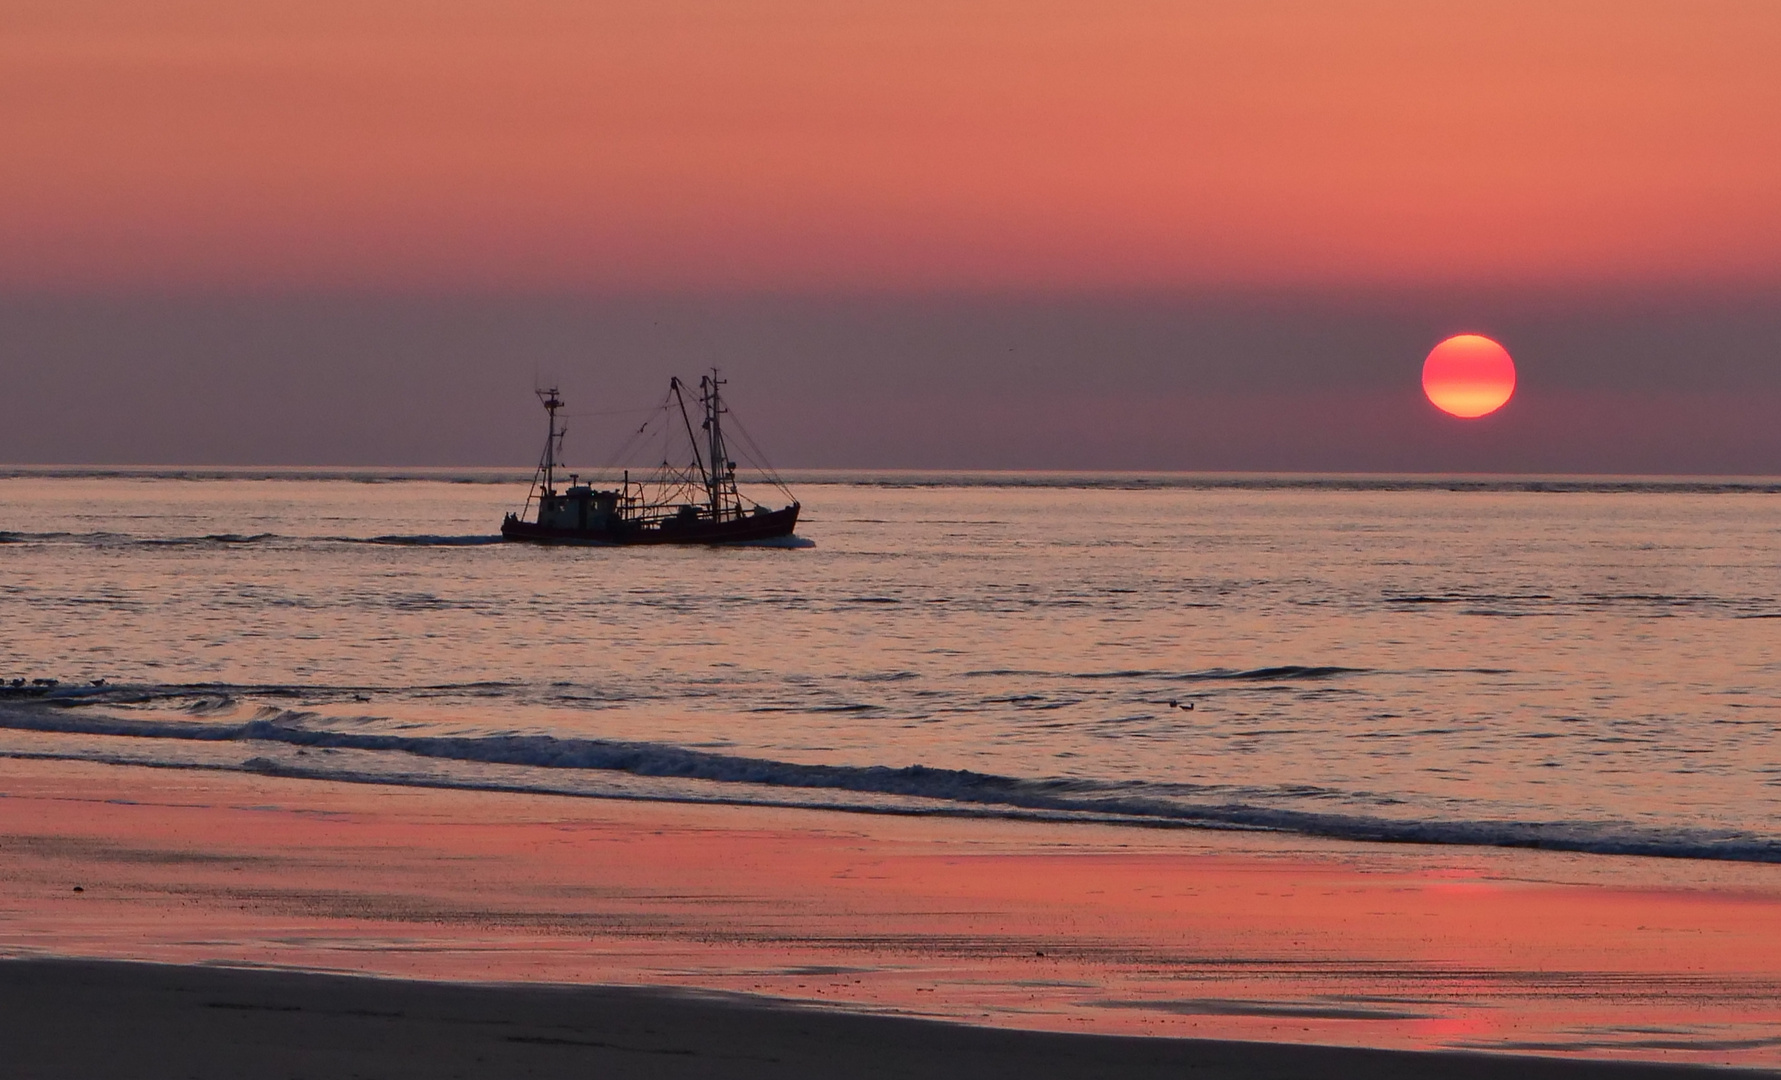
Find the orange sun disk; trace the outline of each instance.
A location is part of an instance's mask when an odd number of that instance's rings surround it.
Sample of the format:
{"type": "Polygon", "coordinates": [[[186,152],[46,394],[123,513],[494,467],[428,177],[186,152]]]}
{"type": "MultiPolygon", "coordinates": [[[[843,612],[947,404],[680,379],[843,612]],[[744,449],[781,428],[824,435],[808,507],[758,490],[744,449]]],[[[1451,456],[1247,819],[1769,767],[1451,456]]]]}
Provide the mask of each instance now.
{"type": "Polygon", "coordinates": [[[1502,407],[1512,396],[1516,383],[1515,367],[1507,351],[1495,341],[1477,334],[1459,334],[1442,341],[1430,352],[1423,366],[1422,380],[1425,394],[1434,405],[1453,416],[1470,419],[1487,415],[1502,407]]]}

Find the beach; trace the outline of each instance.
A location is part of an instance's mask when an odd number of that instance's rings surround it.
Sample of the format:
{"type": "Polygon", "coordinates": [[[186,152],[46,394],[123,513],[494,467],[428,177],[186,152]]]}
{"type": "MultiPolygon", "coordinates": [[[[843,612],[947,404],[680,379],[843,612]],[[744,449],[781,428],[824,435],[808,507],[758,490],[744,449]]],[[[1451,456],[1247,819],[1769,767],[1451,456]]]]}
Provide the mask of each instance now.
{"type": "Polygon", "coordinates": [[[1061,1077],[1200,1077],[1206,1080],[1285,1080],[1292,1077],[1371,1078],[1445,1077],[1472,1080],[1514,1076],[1543,1080],[1653,1080],[1731,1074],[1688,1067],[1242,1043],[1018,1032],[910,1019],[791,1008],[758,998],[615,988],[424,983],[282,972],[59,961],[0,963],[0,1002],[7,1038],[8,1076],[146,1079],[256,1075],[397,1077],[632,1076],[660,1077],[1061,1077]]]}
{"type": "Polygon", "coordinates": [[[1596,1065],[1630,1069],[1635,1061],[1773,1069],[1778,1059],[1781,869],[1552,853],[1353,844],[1191,830],[1149,830],[397,788],[212,771],[17,759],[6,762],[0,845],[8,1040],[43,1056],[25,1075],[105,1075],[106,1061],[166,1060],[169,1075],[218,1075],[244,1062],[304,1062],[318,1074],[427,1075],[447,1053],[463,1075],[552,1075],[597,1061],[621,1075],[821,1075],[826,1053],[894,1075],[1012,1075],[1039,1059],[1053,1076],[1204,1064],[1204,1075],[1423,1075],[1502,1074],[1596,1065]],[[125,1018],[65,1057],[99,1015],[125,1018]],[[329,980],[298,972],[377,976],[329,980]]]}

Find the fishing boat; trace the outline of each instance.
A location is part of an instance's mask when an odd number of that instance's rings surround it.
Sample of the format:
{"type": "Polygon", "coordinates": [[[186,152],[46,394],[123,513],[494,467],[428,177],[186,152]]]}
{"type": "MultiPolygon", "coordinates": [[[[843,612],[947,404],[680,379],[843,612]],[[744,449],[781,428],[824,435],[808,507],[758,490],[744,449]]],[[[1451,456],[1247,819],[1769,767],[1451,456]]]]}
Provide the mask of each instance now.
{"type": "MultiPolygon", "coordinates": [[[[641,435],[661,420],[669,437],[684,433],[691,461],[671,464],[665,451],[661,466],[651,475],[634,482],[627,468],[616,486],[602,489],[569,472],[567,485],[558,489],[558,471],[565,428],[558,421],[564,403],[555,387],[537,392],[550,421],[547,440],[524,507],[504,519],[500,533],[505,540],[550,544],[727,544],[772,541],[792,536],[801,506],[762,459],[756,462],[765,479],[792,501],[777,510],[742,495],[737,486],[736,462],[731,458],[723,423],[730,412],[720,393],[725,381],[714,371],[700,378],[698,389],[702,420],[696,430],[691,421],[682,380],[673,377],[656,417],[637,430],[641,435]]],[[[753,445],[742,430],[744,443],[753,445]]]]}

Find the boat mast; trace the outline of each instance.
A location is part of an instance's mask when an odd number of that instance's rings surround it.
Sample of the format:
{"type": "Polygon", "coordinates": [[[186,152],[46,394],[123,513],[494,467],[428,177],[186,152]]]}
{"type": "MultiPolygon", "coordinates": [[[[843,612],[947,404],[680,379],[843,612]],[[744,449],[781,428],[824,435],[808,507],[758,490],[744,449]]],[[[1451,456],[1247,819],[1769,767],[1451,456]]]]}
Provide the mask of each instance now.
{"type": "Polygon", "coordinates": [[[704,425],[707,431],[711,467],[709,490],[714,520],[723,520],[728,502],[724,497],[734,491],[734,472],[721,431],[721,416],[723,412],[719,388],[725,381],[718,378],[718,369],[713,367],[710,376],[701,376],[701,394],[706,413],[704,425]]]}
{"type": "Polygon", "coordinates": [[[698,440],[692,429],[681,389],[682,384],[678,377],[671,377],[670,384],[672,392],[678,404],[695,458],[694,464],[700,474],[702,482],[709,494],[712,490],[712,473],[707,469],[699,447],[698,440]]]}
{"type": "Polygon", "coordinates": [[[561,442],[566,430],[558,430],[556,412],[564,403],[558,398],[558,388],[552,387],[547,390],[535,390],[548,413],[548,435],[540,465],[544,495],[554,495],[554,471],[561,448],[561,442]]]}

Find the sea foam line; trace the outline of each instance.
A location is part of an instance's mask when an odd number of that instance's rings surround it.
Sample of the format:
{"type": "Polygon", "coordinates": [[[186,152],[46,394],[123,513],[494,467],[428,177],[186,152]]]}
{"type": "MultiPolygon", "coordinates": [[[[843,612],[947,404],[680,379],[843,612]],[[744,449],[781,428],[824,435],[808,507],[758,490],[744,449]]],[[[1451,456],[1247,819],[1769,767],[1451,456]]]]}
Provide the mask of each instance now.
{"type": "Polygon", "coordinates": [[[1186,787],[1074,778],[1018,778],[965,770],[922,766],[804,764],[702,751],[664,744],[537,735],[415,736],[334,731],[300,726],[305,714],[291,713],[239,723],[146,720],[23,705],[0,708],[0,728],[63,734],[210,742],[268,742],[306,748],[398,753],[447,761],[566,770],[615,771],[642,777],[753,785],[784,789],[822,789],[949,802],[963,807],[1004,808],[1158,826],[1258,829],[1353,841],[1511,847],[1590,853],[1781,863],[1781,839],[1734,830],[1662,829],[1611,821],[1417,820],[1315,812],[1231,802],[1198,802],[1159,793],[1186,787]]]}

